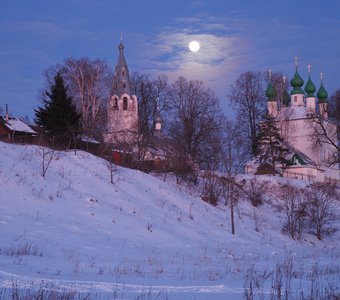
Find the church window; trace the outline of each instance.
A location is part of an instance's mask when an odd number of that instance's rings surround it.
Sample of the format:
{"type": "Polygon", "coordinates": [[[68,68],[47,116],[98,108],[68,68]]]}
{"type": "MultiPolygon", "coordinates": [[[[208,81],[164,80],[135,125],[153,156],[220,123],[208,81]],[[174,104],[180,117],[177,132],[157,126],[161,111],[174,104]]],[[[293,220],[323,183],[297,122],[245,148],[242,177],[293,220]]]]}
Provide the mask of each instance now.
{"type": "Polygon", "coordinates": [[[297,96],[294,96],[294,102],[297,102],[297,96]]]}
{"type": "Polygon", "coordinates": [[[118,110],[118,100],[116,96],[114,99],[114,101],[113,105],[114,109],[118,110]]]}
{"type": "Polygon", "coordinates": [[[125,76],[125,72],[123,70],[122,75],[125,76]]]}
{"type": "Polygon", "coordinates": [[[126,88],[126,84],[124,82],[123,84],[123,88],[126,88]]]}
{"type": "Polygon", "coordinates": [[[128,100],[125,96],[123,99],[123,110],[127,110],[128,108],[128,100]]]}

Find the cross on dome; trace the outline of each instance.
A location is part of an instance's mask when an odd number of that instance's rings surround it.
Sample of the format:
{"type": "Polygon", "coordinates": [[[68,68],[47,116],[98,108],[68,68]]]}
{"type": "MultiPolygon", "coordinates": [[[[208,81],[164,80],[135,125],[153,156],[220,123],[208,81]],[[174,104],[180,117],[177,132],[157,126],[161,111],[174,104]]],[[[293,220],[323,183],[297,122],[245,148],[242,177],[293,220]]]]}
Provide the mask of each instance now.
{"type": "Polygon", "coordinates": [[[309,75],[311,71],[311,65],[309,64],[307,65],[308,71],[309,75]]]}

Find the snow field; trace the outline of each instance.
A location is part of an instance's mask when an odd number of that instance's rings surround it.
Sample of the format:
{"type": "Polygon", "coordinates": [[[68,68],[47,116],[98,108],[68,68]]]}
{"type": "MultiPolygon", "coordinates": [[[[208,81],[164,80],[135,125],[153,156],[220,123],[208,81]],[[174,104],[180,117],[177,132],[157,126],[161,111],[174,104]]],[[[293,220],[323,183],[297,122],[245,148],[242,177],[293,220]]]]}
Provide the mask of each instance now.
{"type": "Polygon", "coordinates": [[[275,201],[280,180],[264,178],[262,183],[269,185],[265,204],[256,208],[241,198],[236,213],[236,236],[230,233],[229,210],[223,205],[214,208],[201,200],[195,187],[190,191],[174,183],[170,175],[165,183],[158,178],[138,171],[117,167],[114,185],[110,184],[110,173],[104,161],[85,152],[56,152],[44,179],[41,175],[42,153],[40,147],[15,145],[0,143],[0,287],[8,289],[13,285],[13,279],[20,287],[27,286],[35,290],[42,282],[63,289],[70,289],[80,292],[89,292],[101,299],[112,299],[115,293],[126,299],[131,299],[141,294],[163,295],[175,299],[242,299],[245,287],[250,277],[262,284],[262,292],[268,296],[274,279],[278,277],[278,265],[283,270],[292,265],[293,278],[289,282],[293,291],[310,289],[313,272],[317,265],[320,288],[328,284],[339,288],[339,232],[321,242],[308,235],[301,241],[296,241],[281,233],[283,218],[270,204],[275,201]]]}

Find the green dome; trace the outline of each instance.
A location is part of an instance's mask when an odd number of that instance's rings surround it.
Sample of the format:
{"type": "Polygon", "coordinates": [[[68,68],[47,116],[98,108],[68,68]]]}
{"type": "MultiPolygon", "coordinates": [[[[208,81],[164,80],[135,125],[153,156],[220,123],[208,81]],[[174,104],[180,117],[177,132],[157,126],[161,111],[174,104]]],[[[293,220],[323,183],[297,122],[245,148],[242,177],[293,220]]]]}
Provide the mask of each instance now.
{"type": "Polygon", "coordinates": [[[305,92],[307,93],[307,97],[315,97],[314,93],[316,90],[316,88],[310,77],[310,75],[307,82],[307,83],[305,87],[305,92]]]}
{"type": "Polygon", "coordinates": [[[275,99],[277,95],[277,92],[271,81],[270,80],[266,91],[266,96],[268,97],[268,101],[276,101],[275,99]]]}
{"type": "Polygon", "coordinates": [[[295,86],[291,92],[291,95],[298,94],[304,94],[304,92],[301,87],[297,86],[296,88],[295,86]]]}
{"type": "Polygon", "coordinates": [[[303,78],[302,80],[301,76],[298,74],[297,69],[293,77],[290,82],[290,83],[293,88],[298,87],[302,87],[304,83],[303,78]]]}
{"type": "Polygon", "coordinates": [[[319,100],[319,103],[327,103],[327,100],[328,94],[321,81],[321,85],[317,93],[317,96],[319,100]]]}
{"type": "Polygon", "coordinates": [[[289,106],[291,100],[289,95],[286,89],[285,88],[282,96],[282,101],[284,106],[289,106]]]}

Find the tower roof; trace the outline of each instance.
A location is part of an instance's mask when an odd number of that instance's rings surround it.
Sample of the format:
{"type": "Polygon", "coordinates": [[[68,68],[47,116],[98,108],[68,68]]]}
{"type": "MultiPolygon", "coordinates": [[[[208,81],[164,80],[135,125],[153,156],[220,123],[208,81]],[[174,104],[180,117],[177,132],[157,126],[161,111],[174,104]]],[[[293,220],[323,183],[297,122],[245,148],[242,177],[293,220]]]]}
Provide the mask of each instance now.
{"type": "Polygon", "coordinates": [[[120,97],[125,93],[129,94],[127,95],[132,95],[131,83],[130,80],[129,73],[127,65],[124,54],[124,45],[122,41],[121,41],[118,48],[119,50],[119,54],[117,63],[115,68],[114,77],[113,81],[112,92],[120,97]]]}
{"type": "Polygon", "coordinates": [[[271,76],[272,75],[271,70],[268,70],[269,76],[269,81],[268,86],[266,92],[267,93],[265,93],[268,98],[268,101],[276,101],[277,92],[275,87],[274,87],[272,83],[271,76]]]}
{"type": "Polygon", "coordinates": [[[327,103],[327,100],[328,94],[325,88],[324,87],[322,82],[321,81],[321,85],[317,93],[317,96],[319,100],[319,103],[327,103]]]}
{"type": "Polygon", "coordinates": [[[296,94],[304,94],[304,93],[301,87],[303,86],[304,82],[304,81],[299,74],[296,67],[296,70],[294,75],[290,82],[290,83],[293,88],[292,92],[291,90],[291,95],[296,94]]]}
{"type": "Polygon", "coordinates": [[[328,94],[326,90],[323,85],[323,73],[321,72],[320,74],[321,84],[319,89],[317,93],[317,96],[319,100],[319,103],[327,103],[327,100],[328,94]]]}
{"type": "Polygon", "coordinates": [[[307,97],[315,97],[314,93],[316,90],[316,88],[314,84],[311,79],[310,74],[307,82],[307,83],[305,87],[305,92],[307,93],[307,97]]]}
{"type": "Polygon", "coordinates": [[[284,106],[289,106],[291,99],[286,89],[285,87],[282,95],[282,101],[284,106]]]}
{"type": "Polygon", "coordinates": [[[161,123],[162,122],[162,118],[158,109],[157,110],[155,116],[154,122],[157,123],[161,123]]]}

